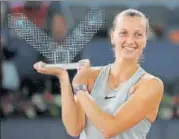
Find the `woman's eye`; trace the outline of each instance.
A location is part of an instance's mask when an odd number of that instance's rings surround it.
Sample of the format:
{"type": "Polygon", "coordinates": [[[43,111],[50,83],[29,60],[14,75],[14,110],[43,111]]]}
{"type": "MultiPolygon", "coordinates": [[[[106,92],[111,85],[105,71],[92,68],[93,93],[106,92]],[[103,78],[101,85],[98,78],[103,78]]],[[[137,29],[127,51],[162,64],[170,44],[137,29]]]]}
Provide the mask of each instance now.
{"type": "Polygon", "coordinates": [[[136,36],[139,37],[140,37],[144,35],[141,33],[136,33],[136,36]]]}
{"type": "Polygon", "coordinates": [[[124,32],[120,32],[119,35],[122,36],[126,35],[128,33],[124,32]]]}

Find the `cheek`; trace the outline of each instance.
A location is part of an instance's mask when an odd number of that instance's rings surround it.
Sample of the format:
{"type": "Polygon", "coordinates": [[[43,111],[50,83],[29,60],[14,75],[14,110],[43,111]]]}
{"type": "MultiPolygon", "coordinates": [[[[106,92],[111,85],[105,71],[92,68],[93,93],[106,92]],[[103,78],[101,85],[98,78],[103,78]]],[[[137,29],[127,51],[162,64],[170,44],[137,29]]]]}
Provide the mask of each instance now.
{"type": "Polygon", "coordinates": [[[117,54],[120,54],[121,53],[123,48],[121,47],[123,46],[125,42],[125,38],[123,37],[115,37],[114,40],[114,52],[115,50],[117,54]]]}
{"type": "Polygon", "coordinates": [[[120,47],[121,47],[121,45],[125,43],[125,38],[123,37],[115,37],[114,42],[115,46],[120,47]]]}
{"type": "Polygon", "coordinates": [[[139,56],[141,56],[146,46],[146,42],[144,41],[139,41],[141,42],[137,42],[139,43],[137,44],[139,48],[138,47],[138,52],[137,52],[139,56]]]}
{"type": "Polygon", "coordinates": [[[146,46],[146,42],[147,44],[146,39],[138,39],[140,40],[136,40],[136,43],[139,47],[139,49],[144,49],[146,46]]]}

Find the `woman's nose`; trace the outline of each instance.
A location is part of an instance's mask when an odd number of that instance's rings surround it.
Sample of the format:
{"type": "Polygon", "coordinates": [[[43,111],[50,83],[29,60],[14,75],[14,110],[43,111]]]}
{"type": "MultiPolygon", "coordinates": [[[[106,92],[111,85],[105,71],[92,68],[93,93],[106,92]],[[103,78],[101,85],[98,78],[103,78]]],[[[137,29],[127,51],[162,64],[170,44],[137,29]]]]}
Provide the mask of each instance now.
{"type": "Polygon", "coordinates": [[[126,38],[126,42],[130,44],[134,44],[135,40],[134,42],[134,37],[131,35],[130,35],[126,38]]]}

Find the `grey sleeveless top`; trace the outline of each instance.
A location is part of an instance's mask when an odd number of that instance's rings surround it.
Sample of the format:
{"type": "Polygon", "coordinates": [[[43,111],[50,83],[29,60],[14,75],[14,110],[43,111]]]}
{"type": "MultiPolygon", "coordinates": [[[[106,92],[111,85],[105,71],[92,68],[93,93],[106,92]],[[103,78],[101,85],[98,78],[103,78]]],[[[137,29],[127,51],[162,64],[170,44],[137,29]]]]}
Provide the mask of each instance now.
{"type": "MultiPolygon", "coordinates": [[[[139,81],[142,76],[145,72],[141,67],[134,73],[132,77],[121,86],[111,90],[108,84],[108,77],[110,69],[110,64],[106,66],[105,66],[100,73],[97,78],[94,84],[94,86],[92,90],[91,95],[102,110],[112,115],[113,115],[120,106],[130,97],[129,94],[129,89],[139,81]],[[108,96],[108,98],[105,97],[108,96]]],[[[146,136],[151,126],[151,123],[146,119],[144,119],[141,121],[133,127],[122,133],[118,135],[111,138],[109,139],[146,139],[146,136]]],[[[90,120],[86,118],[86,126],[85,128],[80,135],[80,139],[105,139],[105,138],[102,134],[93,124],[90,120]]]]}

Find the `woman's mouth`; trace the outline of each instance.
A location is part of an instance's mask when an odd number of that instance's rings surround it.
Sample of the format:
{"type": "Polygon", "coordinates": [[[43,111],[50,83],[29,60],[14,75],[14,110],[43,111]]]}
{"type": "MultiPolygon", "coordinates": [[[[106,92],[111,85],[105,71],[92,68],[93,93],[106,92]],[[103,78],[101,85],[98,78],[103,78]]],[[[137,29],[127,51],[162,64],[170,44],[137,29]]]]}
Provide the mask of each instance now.
{"type": "Polygon", "coordinates": [[[138,48],[136,47],[128,46],[124,46],[123,48],[128,51],[131,52],[136,50],[138,48]]]}

